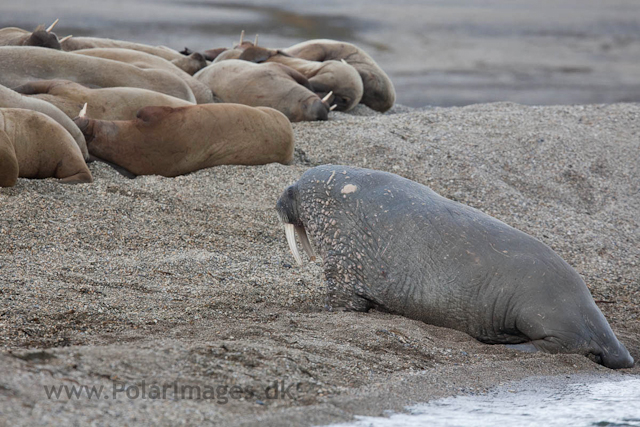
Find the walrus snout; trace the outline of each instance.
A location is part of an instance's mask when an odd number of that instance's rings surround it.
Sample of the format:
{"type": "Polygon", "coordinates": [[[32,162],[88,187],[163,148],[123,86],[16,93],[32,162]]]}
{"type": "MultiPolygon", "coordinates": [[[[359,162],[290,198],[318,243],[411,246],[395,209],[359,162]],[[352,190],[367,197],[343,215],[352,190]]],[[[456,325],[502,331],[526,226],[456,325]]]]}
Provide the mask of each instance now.
{"type": "Polygon", "coordinates": [[[45,30],[38,30],[33,32],[29,38],[25,42],[25,46],[31,46],[49,48],[59,50],[61,50],[61,45],[56,34],[52,32],[48,32],[45,30]]]}
{"type": "Polygon", "coordinates": [[[298,265],[303,265],[302,259],[296,245],[294,233],[297,234],[299,240],[305,252],[312,261],[315,260],[315,254],[313,250],[304,226],[300,218],[299,211],[299,201],[297,185],[295,184],[288,187],[278,201],[276,205],[276,210],[284,227],[286,238],[290,249],[298,265]]]}

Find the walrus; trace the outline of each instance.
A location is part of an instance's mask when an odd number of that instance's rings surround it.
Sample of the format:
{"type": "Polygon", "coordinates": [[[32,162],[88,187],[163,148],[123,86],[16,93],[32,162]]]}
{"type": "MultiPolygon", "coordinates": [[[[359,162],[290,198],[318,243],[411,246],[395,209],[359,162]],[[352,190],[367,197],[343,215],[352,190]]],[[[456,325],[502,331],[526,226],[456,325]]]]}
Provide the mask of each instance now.
{"type": "Polygon", "coordinates": [[[213,95],[210,89],[201,82],[172,63],[164,59],[154,55],[139,51],[119,48],[93,48],[74,51],[73,53],[76,54],[113,60],[130,64],[143,69],[159,69],[167,71],[183,80],[189,86],[193,93],[198,104],[209,103],[213,102],[213,95]]]}
{"type": "Polygon", "coordinates": [[[92,183],[92,176],[76,143],[68,132],[54,120],[46,115],[38,112],[24,109],[0,108],[0,186],[9,187],[16,184],[18,177],[29,178],[43,178],[54,177],[65,183],[92,183]]]}
{"type": "Polygon", "coordinates": [[[181,79],[164,70],[150,69],[141,69],[133,65],[111,60],[86,56],[50,49],[44,49],[36,47],[20,47],[8,46],[0,48],[0,84],[12,88],[20,86],[31,81],[42,80],[64,79],[93,87],[135,87],[152,90],[192,102],[195,102],[194,94],[186,83],[181,79]]]}
{"type": "Polygon", "coordinates": [[[313,61],[293,57],[278,50],[254,46],[250,46],[243,50],[238,59],[259,63],[270,62],[279,63],[295,70],[307,78],[314,92],[321,98],[331,91],[334,97],[332,103],[337,106],[336,111],[348,111],[355,107],[361,100],[363,95],[363,84],[360,76],[356,69],[344,61],[327,60],[323,62],[313,61]]]}
{"type": "Polygon", "coordinates": [[[209,167],[226,164],[247,165],[258,165],[276,162],[287,164],[293,160],[294,140],[292,125],[283,114],[273,109],[261,107],[257,108],[233,104],[204,104],[176,108],[166,107],[147,107],[140,110],[136,119],[127,121],[105,121],[89,119],[81,115],[73,120],[83,132],[87,141],[89,152],[96,157],[120,166],[135,175],[161,175],[169,177],[185,174],[209,167]]]}
{"type": "Polygon", "coordinates": [[[274,108],[283,113],[293,122],[302,121],[327,120],[330,108],[327,102],[331,100],[332,94],[328,94],[327,99],[323,100],[314,93],[307,79],[295,70],[277,63],[271,63],[257,64],[241,60],[232,59],[211,64],[193,76],[207,85],[222,102],[235,103],[253,106],[264,106],[274,108]]]}
{"type": "Polygon", "coordinates": [[[198,63],[203,67],[207,64],[196,58],[192,58],[192,61],[185,61],[184,56],[177,51],[165,46],[152,46],[144,44],[126,41],[92,37],[71,37],[60,42],[63,51],[74,51],[83,49],[100,48],[120,48],[133,50],[148,53],[162,58],[173,63],[184,71],[192,75],[200,69],[194,70],[194,64],[198,63]]]}
{"type": "Polygon", "coordinates": [[[396,96],[394,87],[388,76],[366,52],[353,44],[325,39],[320,39],[303,42],[281,50],[285,53],[300,58],[313,61],[344,60],[355,68],[362,78],[364,90],[361,102],[376,111],[383,112],[388,110],[394,105],[396,96]]]}
{"type": "Polygon", "coordinates": [[[89,160],[89,156],[84,136],[77,127],[65,113],[55,106],[44,100],[32,99],[8,88],[4,86],[0,85],[0,108],[21,108],[36,111],[44,114],[52,118],[63,127],[72,136],[79,148],[85,160],[89,160]]]}
{"type": "Polygon", "coordinates": [[[309,235],[323,259],[328,291],[327,306],[330,310],[342,309],[360,311],[377,308],[431,324],[463,331],[484,343],[521,345],[515,348],[538,350],[551,353],[574,353],[590,355],[603,365],[614,369],[631,367],[634,362],[628,351],[617,339],[579,274],[544,243],[478,210],[444,198],[425,186],[393,174],[373,170],[330,165],[310,169],[294,184],[286,189],[277,202],[276,209],[285,227],[288,242],[298,263],[302,262],[295,245],[294,229],[307,253],[313,254],[309,240],[309,235]]]}
{"type": "Polygon", "coordinates": [[[78,128],[71,120],[77,117],[84,104],[88,104],[87,116],[94,119],[107,120],[130,120],[135,119],[138,111],[146,106],[159,106],[180,107],[194,104],[187,101],[157,92],[144,89],[119,87],[110,88],[92,89],[71,81],[61,80],[41,80],[35,82],[31,82],[17,88],[16,91],[26,95],[30,98],[35,98],[53,104],[63,112],[69,118],[69,122],[76,130],[84,143],[84,137],[78,128]]]}
{"type": "Polygon", "coordinates": [[[33,32],[31,32],[15,27],[8,27],[0,29],[0,46],[33,46],[42,47],[60,50],[61,46],[56,34],[51,31],[57,23],[58,19],[50,26],[46,30],[43,25],[38,26],[33,32]]]}

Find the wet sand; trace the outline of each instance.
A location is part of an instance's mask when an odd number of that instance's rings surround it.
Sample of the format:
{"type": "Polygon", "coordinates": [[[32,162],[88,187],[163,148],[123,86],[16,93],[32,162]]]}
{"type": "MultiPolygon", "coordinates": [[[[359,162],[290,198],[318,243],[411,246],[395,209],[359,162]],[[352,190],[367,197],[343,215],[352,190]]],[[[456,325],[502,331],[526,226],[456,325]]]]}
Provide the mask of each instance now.
{"type": "MultiPolygon", "coordinates": [[[[296,161],[292,166],[216,167],[178,178],[150,176],[127,180],[104,164],[92,163],[93,185],[62,186],[53,180],[19,180],[17,187],[0,190],[0,340],[0,416],[9,424],[37,425],[100,422],[106,425],[138,424],[243,425],[319,424],[349,420],[354,414],[381,415],[384,410],[401,410],[405,405],[454,394],[483,392],[496,385],[536,375],[617,374],[580,355],[529,354],[480,343],[465,334],[382,313],[330,313],[323,310],[324,280],[320,261],[295,266],[273,207],[282,190],[310,167],[331,162],[391,171],[424,184],[445,196],[477,208],[547,243],[581,274],[615,332],[637,361],[640,357],[640,216],[640,104],[534,107],[500,103],[465,107],[415,110],[399,106],[385,116],[359,106],[355,114],[332,113],[329,122],[294,123],[297,146],[296,161]],[[214,398],[184,399],[171,391],[162,399],[128,399],[126,392],[173,384],[214,388],[214,398]],[[47,399],[44,386],[103,386],[106,394],[99,399],[47,399]],[[296,386],[285,396],[274,399],[273,381],[296,386]],[[242,390],[224,404],[217,398],[235,386],[242,390]]],[[[640,374],[638,365],[625,373],[640,374]]]]}
{"type": "Polygon", "coordinates": [[[418,107],[428,105],[448,106],[499,101],[509,101],[532,105],[640,102],[640,4],[635,0],[572,0],[560,2],[550,0],[514,2],[510,0],[451,2],[414,0],[390,3],[378,0],[332,1],[271,1],[249,0],[241,2],[190,0],[175,0],[128,3],[115,0],[90,0],[79,2],[52,2],[41,0],[26,0],[18,2],[3,2],[0,6],[0,26],[13,25],[31,29],[39,23],[51,23],[56,18],[62,19],[55,30],[60,35],[112,37],[181,49],[186,46],[198,50],[232,45],[243,29],[251,39],[258,32],[262,45],[284,47],[312,38],[331,38],[356,43],[369,52],[389,74],[396,87],[400,104],[418,107]]]}

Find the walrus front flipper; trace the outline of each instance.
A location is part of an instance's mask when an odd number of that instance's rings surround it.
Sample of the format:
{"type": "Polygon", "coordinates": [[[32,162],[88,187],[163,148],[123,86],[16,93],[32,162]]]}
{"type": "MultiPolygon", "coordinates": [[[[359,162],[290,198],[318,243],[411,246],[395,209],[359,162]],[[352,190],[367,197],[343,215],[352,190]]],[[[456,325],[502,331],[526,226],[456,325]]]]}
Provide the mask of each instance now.
{"type": "Polygon", "coordinates": [[[13,88],[14,91],[24,95],[30,95],[45,94],[49,93],[51,86],[52,81],[48,80],[40,80],[27,83],[17,87],[13,88]]]}
{"type": "Polygon", "coordinates": [[[299,84],[303,86],[313,92],[313,88],[308,79],[304,75],[297,71],[283,64],[274,63],[279,67],[294,80],[299,84]]]}

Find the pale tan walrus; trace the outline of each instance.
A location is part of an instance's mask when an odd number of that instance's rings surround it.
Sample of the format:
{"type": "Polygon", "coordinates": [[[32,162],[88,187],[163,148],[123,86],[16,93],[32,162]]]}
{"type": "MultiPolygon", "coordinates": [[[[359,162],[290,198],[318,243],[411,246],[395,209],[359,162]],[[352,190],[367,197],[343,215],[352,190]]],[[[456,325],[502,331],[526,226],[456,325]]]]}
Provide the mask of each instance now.
{"type": "Polygon", "coordinates": [[[37,47],[20,47],[9,46],[0,48],[0,84],[12,88],[20,86],[31,81],[61,79],[69,80],[93,87],[136,87],[156,91],[180,98],[191,102],[195,102],[194,94],[186,83],[181,79],[164,70],[150,69],[141,69],[133,65],[111,60],[86,56],[50,49],[45,49],[37,47]]]}
{"type": "Polygon", "coordinates": [[[15,27],[8,27],[0,29],[0,46],[36,46],[61,50],[61,46],[57,36],[52,31],[58,21],[57,19],[52,25],[45,29],[43,24],[39,26],[32,32],[31,32],[15,27]]]}
{"type": "Polygon", "coordinates": [[[86,145],[85,138],[78,128],[65,113],[55,106],[43,100],[35,99],[22,95],[4,86],[0,85],[0,108],[21,108],[36,111],[44,114],[52,118],[67,130],[73,138],[79,147],[84,158],[88,161],[89,157],[86,145]]]}
{"type": "Polygon", "coordinates": [[[60,179],[64,183],[89,183],[93,180],[91,174],[76,143],[66,130],[51,118],[41,113],[24,109],[0,108],[0,186],[9,187],[16,184],[18,177],[29,178],[45,178],[54,177],[60,179]]]}
{"type": "Polygon", "coordinates": [[[76,117],[84,104],[88,104],[87,117],[102,120],[130,120],[135,119],[138,111],[146,106],[158,106],[181,107],[195,104],[162,93],[136,88],[113,88],[91,89],[79,84],[64,80],[41,80],[18,87],[16,91],[25,94],[30,98],[42,100],[54,105],[67,115],[71,124],[77,131],[84,142],[84,137],[77,127],[71,120],[76,117]]]}
{"type": "Polygon", "coordinates": [[[282,50],[287,54],[300,58],[313,61],[344,60],[358,71],[363,81],[364,91],[361,103],[377,111],[384,112],[388,110],[394,105],[396,96],[394,87],[388,76],[366,52],[353,44],[325,39],[320,39],[303,42],[282,50]]]}
{"type": "Polygon", "coordinates": [[[83,49],[100,48],[121,48],[144,52],[150,54],[163,58],[173,63],[184,71],[192,75],[200,69],[206,66],[206,61],[203,61],[200,56],[196,55],[185,56],[174,50],[165,46],[154,46],[138,43],[104,38],[88,37],[71,37],[60,42],[64,51],[74,51],[83,49]]]}
{"type": "Polygon", "coordinates": [[[236,103],[252,106],[264,106],[274,108],[283,113],[293,122],[302,121],[327,120],[330,109],[328,103],[331,93],[324,101],[314,93],[308,81],[303,75],[292,69],[283,65],[275,63],[267,63],[259,64],[235,59],[231,59],[211,64],[197,73],[195,77],[207,85],[222,102],[236,103]]]}
{"type": "Polygon", "coordinates": [[[161,175],[170,177],[185,174],[209,167],[228,164],[243,165],[258,165],[276,162],[287,164],[293,160],[294,140],[292,125],[283,114],[271,108],[257,108],[233,104],[205,104],[177,108],[165,107],[147,107],[139,111],[137,119],[126,121],[105,121],[88,119],[81,114],[74,121],[83,132],[87,140],[90,153],[96,157],[117,165],[136,175],[161,175]]]}
{"type": "Polygon", "coordinates": [[[210,103],[213,102],[213,95],[210,89],[191,75],[179,68],[174,64],[160,57],[147,53],[130,49],[116,48],[94,48],[78,50],[72,53],[77,54],[114,60],[130,64],[143,69],[159,69],[167,71],[175,75],[184,81],[191,89],[195,97],[198,104],[210,103]]]}

